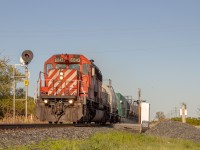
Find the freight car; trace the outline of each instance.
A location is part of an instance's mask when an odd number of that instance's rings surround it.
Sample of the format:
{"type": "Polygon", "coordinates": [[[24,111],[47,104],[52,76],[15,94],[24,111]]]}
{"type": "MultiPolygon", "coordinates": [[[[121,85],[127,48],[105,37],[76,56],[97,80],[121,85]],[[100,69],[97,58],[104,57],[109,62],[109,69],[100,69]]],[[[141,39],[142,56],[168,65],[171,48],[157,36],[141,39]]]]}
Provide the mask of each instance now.
{"type": "Polygon", "coordinates": [[[82,123],[88,123],[93,122],[98,123],[115,122],[117,117],[116,110],[109,101],[109,92],[108,94],[104,88],[103,92],[102,83],[102,74],[99,68],[95,65],[93,60],[88,60],[85,56],[81,55],[71,54],[60,54],[58,55],[54,55],[47,60],[44,64],[44,71],[40,73],[38,83],[38,94],[36,102],[36,114],[38,118],[42,121],[47,121],[50,123],[61,123],[65,122],[82,123]]]}
{"type": "Polygon", "coordinates": [[[127,99],[124,97],[126,96],[124,96],[120,93],[116,93],[118,101],[118,105],[117,103],[118,107],[118,113],[121,117],[125,118],[129,118],[128,117],[130,110],[130,104],[129,104],[127,99]]]}
{"type": "Polygon", "coordinates": [[[103,98],[108,99],[108,101],[110,108],[110,121],[116,123],[116,122],[120,122],[121,117],[119,116],[118,111],[118,105],[117,103],[118,99],[115,92],[113,86],[112,88],[111,84],[106,85],[105,83],[102,87],[103,94],[103,98]]]}

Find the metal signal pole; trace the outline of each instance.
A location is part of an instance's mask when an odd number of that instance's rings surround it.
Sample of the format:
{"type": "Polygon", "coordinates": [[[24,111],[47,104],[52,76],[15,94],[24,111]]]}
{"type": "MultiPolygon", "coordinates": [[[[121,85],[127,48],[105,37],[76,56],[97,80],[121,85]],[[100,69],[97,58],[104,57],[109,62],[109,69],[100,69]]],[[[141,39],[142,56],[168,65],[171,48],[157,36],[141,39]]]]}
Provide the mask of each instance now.
{"type": "Polygon", "coordinates": [[[21,62],[21,63],[25,64],[25,76],[24,85],[26,86],[26,90],[25,105],[25,117],[27,121],[27,108],[28,94],[28,87],[29,83],[28,78],[28,65],[31,61],[33,59],[33,55],[32,51],[28,50],[27,50],[23,51],[23,52],[21,56],[21,60],[20,58],[21,62]]]}
{"type": "Polygon", "coordinates": [[[25,68],[25,80],[26,78],[25,82],[26,90],[25,103],[25,117],[27,120],[27,108],[28,94],[28,65],[26,65],[25,68]]]}
{"type": "Polygon", "coordinates": [[[16,106],[15,101],[16,103],[16,78],[25,78],[24,83],[24,84],[26,87],[25,102],[25,118],[27,121],[27,110],[28,94],[28,87],[29,83],[28,78],[29,74],[28,73],[28,65],[31,61],[33,59],[33,55],[32,51],[28,50],[27,50],[23,51],[23,52],[20,58],[20,60],[21,64],[14,64],[13,67],[13,119],[15,122],[15,114],[16,116],[15,112],[16,106]],[[18,66],[19,65],[25,67],[25,77],[24,75],[22,76],[23,75],[17,76],[16,73],[16,66],[18,66]]]}
{"type": "Polygon", "coordinates": [[[24,66],[21,64],[14,64],[13,66],[12,64],[13,70],[13,121],[15,121],[16,113],[16,100],[19,100],[17,99],[16,98],[16,83],[17,85],[16,79],[19,78],[25,78],[25,76],[21,75],[16,75],[16,67],[19,66],[24,66]]]}

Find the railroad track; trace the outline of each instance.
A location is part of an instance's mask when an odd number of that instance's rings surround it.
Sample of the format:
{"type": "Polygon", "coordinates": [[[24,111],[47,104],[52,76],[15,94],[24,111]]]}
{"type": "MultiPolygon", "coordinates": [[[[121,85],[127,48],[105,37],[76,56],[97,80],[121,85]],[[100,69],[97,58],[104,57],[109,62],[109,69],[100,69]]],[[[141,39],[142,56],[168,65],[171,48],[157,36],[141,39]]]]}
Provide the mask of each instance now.
{"type": "Polygon", "coordinates": [[[0,124],[0,130],[15,130],[26,129],[30,129],[47,128],[60,128],[64,127],[68,128],[73,127],[109,127],[114,128],[118,130],[120,129],[121,130],[132,131],[130,132],[141,133],[142,131],[142,130],[140,126],[136,124],[123,124],[125,123],[117,124],[104,124],[106,125],[98,124],[67,124],[55,124],[41,123],[39,124],[0,124]]]}
{"type": "Polygon", "coordinates": [[[110,126],[110,124],[103,125],[99,124],[0,124],[0,128],[1,130],[10,129],[18,129],[33,128],[47,128],[62,127],[99,127],[106,126],[110,126]]]}

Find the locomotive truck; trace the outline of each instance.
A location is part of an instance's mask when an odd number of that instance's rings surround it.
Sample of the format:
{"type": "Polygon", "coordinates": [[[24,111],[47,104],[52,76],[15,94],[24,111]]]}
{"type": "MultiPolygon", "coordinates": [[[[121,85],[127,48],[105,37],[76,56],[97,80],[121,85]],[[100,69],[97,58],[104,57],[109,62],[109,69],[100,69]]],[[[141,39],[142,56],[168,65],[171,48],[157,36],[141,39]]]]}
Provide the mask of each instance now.
{"type": "Polygon", "coordinates": [[[112,95],[110,95],[109,90],[113,91],[109,86],[103,87],[102,84],[103,78],[100,69],[95,65],[93,60],[88,60],[85,56],[76,54],[58,54],[50,57],[44,64],[44,68],[43,72],[40,72],[38,83],[38,94],[36,102],[36,114],[38,118],[42,121],[47,121],[50,123],[61,123],[65,122],[82,123],[88,123],[92,122],[105,124],[107,121],[114,122],[118,121],[117,108],[114,101],[118,101],[116,99],[112,99],[112,95]]]}

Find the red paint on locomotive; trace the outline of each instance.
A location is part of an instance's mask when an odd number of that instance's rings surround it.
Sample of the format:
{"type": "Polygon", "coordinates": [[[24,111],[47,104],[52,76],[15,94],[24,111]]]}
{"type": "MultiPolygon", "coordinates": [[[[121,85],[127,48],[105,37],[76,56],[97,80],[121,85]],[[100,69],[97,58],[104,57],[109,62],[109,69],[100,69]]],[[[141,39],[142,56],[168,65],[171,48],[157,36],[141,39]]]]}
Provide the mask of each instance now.
{"type": "MultiPolygon", "coordinates": [[[[45,62],[44,67],[44,78],[45,82],[44,86],[40,86],[40,89],[41,93],[49,95],[69,95],[82,96],[85,94],[86,97],[88,97],[89,88],[92,92],[96,86],[101,86],[101,80],[100,83],[92,82],[92,71],[91,62],[87,58],[82,55],[64,54],[60,54],[62,55],[54,55],[45,62]],[[95,84],[100,84],[98,85],[93,85],[95,84]]],[[[90,94],[90,98],[94,98],[94,97],[91,92],[90,94]]],[[[101,90],[101,87],[97,88],[101,90]]]]}

